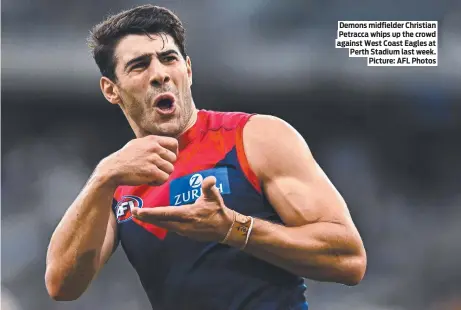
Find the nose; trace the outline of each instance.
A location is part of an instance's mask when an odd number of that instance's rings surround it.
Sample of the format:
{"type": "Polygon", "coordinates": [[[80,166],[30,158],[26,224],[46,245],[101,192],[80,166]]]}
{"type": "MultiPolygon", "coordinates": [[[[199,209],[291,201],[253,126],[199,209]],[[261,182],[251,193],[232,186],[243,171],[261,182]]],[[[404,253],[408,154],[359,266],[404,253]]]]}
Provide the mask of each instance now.
{"type": "MultiPolygon", "coordinates": [[[[155,65],[151,64],[151,73],[150,84],[155,87],[161,87],[168,83],[170,80],[170,76],[165,67],[161,62],[156,62],[155,65]]],[[[154,61],[151,62],[154,63],[154,61]]]]}

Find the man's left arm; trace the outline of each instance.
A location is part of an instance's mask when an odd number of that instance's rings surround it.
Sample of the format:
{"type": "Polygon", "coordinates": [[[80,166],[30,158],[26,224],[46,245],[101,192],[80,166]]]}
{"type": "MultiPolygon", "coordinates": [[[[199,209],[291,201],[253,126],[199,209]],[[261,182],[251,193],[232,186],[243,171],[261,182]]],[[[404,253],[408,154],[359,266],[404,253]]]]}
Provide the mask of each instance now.
{"type": "Polygon", "coordinates": [[[316,280],[342,283],[348,285],[357,285],[364,276],[366,265],[366,253],[360,236],[353,222],[344,200],[314,159],[306,143],[299,133],[287,123],[277,118],[270,116],[257,115],[252,117],[246,125],[243,132],[243,141],[246,156],[251,167],[260,181],[265,195],[282,220],[284,225],[275,224],[259,219],[255,219],[245,252],[303,277],[316,280]]]}

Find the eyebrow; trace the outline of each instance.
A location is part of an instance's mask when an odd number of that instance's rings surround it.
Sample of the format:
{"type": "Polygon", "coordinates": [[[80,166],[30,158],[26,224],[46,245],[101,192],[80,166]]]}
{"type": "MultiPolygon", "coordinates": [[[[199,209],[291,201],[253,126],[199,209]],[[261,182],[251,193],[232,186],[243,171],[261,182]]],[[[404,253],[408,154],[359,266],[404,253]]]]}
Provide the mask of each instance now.
{"type": "MultiPolygon", "coordinates": [[[[153,53],[145,53],[132,59],[128,61],[125,65],[124,69],[125,71],[133,64],[137,62],[150,59],[152,57],[153,53]]],[[[179,56],[178,52],[175,50],[171,49],[169,50],[157,53],[157,57],[163,57],[167,56],[171,54],[175,54],[179,56]]]]}
{"type": "Polygon", "coordinates": [[[178,52],[175,50],[171,49],[166,51],[158,53],[157,54],[158,57],[163,57],[167,56],[171,54],[175,54],[179,56],[178,52]]]}

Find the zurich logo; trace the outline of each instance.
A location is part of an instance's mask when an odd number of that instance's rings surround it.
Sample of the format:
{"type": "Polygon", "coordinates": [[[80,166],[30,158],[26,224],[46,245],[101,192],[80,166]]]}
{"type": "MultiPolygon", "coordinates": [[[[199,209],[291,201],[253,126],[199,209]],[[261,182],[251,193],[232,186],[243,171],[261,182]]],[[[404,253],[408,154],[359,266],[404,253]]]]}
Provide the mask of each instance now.
{"type": "Polygon", "coordinates": [[[219,190],[221,194],[231,194],[227,167],[219,167],[210,169],[198,171],[194,173],[172,180],[170,184],[170,206],[180,206],[194,203],[199,198],[202,193],[201,185],[206,177],[213,176],[216,178],[216,186],[219,190]]]}
{"type": "Polygon", "coordinates": [[[192,175],[189,181],[189,185],[193,188],[195,188],[200,187],[203,181],[203,179],[202,175],[197,173],[197,174],[192,175]]]}

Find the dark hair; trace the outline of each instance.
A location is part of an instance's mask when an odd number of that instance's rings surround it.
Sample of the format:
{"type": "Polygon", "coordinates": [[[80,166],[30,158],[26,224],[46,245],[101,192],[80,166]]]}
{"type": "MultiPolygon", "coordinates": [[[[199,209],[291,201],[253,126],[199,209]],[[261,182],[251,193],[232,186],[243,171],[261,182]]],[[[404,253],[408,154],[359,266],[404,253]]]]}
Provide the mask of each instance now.
{"type": "Polygon", "coordinates": [[[92,55],[102,75],[114,81],[118,80],[115,73],[116,60],[114,55],[115,49],[119,41],[124,37],[130,34],[163,34],[170,35],[174,40],[182,55],[186,60],[185,41],[185,30],[180,20],[174,13],[167,9],[162,7],[151,5],[143,5],[119,13],[108,17],[102,22],[94,27],[91,31],[88,44],[92,51],[92,55]]]}

